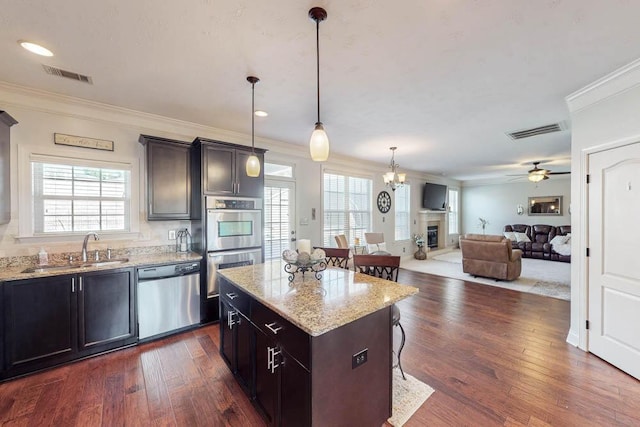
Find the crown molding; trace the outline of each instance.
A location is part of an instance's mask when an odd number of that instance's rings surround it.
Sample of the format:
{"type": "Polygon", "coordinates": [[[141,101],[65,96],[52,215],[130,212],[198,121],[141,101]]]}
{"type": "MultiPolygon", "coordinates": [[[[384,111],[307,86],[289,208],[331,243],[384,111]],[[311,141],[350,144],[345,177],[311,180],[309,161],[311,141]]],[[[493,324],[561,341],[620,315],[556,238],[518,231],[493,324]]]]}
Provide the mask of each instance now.
{"type": "Polygon", "coordinates": [[[640,85],[640,59],[638,59],[612,72],[569,95],[565,99],[570,112],[574,113],[606,99],[615,96],[636,86],[640,85]]]}
{"type": "MultiPolygon", "coordinates": [[[[139,133],[192,142],[196,137],[200,137],[251,146],[251,136],[243,133],[222,129],[140,111],[22,86],[0,81],[0,102],[5,110],[11,106],[28,110],[127,128],[139,133]]],[[[271,151],[278,158],[285,157],[311,161],[307,145],[292,144],[266,138],[255,137],[256,145],[268,150],[267,157],[271,151]]],[[[354,168],[368,173],[387,170],[388,165],[364,160],[349,156],[332,153],[328,162],[331,168],[342,167],[349,170],[354,168]]],[[[416,179],[433,179],[438,177],[421,172],[406,170],[407,174],[416,179]]]]}

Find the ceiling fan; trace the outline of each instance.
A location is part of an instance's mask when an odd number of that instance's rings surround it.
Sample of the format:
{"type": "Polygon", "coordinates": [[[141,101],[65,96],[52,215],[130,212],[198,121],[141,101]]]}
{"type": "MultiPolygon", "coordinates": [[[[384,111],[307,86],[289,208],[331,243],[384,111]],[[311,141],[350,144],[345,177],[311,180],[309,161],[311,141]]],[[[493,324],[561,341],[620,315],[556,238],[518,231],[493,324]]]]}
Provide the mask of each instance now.
{"type": "Polygon", "coordinates": [[[569,174],[572,172],[553,172],[547,169],[539,168],[540,161],[535,161],[537,162],[533,162],[534,168],[528,171],[527,177],[529,181],[535,182],[539,182],[543,180],[549,179],[549,175],[558,175],[569,174]]]}

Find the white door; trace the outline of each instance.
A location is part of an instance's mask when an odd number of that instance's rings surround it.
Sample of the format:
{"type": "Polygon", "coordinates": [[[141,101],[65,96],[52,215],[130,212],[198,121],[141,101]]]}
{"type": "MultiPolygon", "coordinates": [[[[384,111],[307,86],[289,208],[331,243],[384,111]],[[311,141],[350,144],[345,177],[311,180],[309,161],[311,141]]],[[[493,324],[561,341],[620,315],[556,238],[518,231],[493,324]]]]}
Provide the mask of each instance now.
{"type": "Polygon", "coordinates": [[[296,237],[295,230],[295,182],[289,181],[270,179],[265,179],[264,199],[264,224],[265,232],[264,236],[265,260],[279,258],[285,249],[294,249],[296,237]]]}
{"type": "Polygon", "coordinates": [[[629,145],[589,155],[589,166],[590,182],[588,186],[589,211],[588,246],[590,250],[588,282],[589,290],[588,317],[589,321],[588,342],[589,351],[639,379],[640,377],[640,260],[638,249],[640,238],[638,223],[640,216],[640,143],[629,145]]]}

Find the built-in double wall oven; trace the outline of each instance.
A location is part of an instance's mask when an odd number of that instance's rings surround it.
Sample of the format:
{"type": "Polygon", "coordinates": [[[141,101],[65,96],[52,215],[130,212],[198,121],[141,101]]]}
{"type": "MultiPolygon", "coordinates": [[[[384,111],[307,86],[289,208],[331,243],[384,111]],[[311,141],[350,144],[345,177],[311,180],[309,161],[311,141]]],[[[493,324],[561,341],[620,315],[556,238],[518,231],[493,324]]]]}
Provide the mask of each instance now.
{"type": "Polygon", "coordinates": [[[262,200],[255,198],[240,198],[207,196],[206,201],[206,224],[207,274],[207,299],[216,298],[218,294],[217,271],[226,268],[262,263],[263,253],[262,200]]]}

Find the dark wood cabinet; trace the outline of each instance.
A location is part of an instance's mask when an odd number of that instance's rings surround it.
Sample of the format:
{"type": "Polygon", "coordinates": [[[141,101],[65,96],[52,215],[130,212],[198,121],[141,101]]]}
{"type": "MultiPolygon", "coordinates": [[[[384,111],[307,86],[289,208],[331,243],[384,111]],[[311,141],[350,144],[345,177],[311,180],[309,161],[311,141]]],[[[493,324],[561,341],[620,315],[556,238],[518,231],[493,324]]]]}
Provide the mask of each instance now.
{"type": "Polygon", "coordinates": [[[205,139],[197,138],[194,142],[195,149],[200,150],[201,162],[202,193],[206,195],[226,195],[262,198],[264,191],[264,150],[256,149],[255,152],[259,159],[262,167],[259,177],[249,177],[246,173],[246,162],[251,153],[251,149],[242,146],[205,139]]]}
{"type": "Polygon", "coordinates": [[[145,135],[140,135],[139,142],[146,146],[147,194],[147,220],[188,220],[191,216],[192,197],[191,184],[191,157],[190,153],[191,143],[145,135]]]}
{"type": "Polygon", "coordinates": [[[354,425],[379,425],[391,416],[391,348],[392,338],[391,307],[387,307],[317,336],[311,336],[222,276],[220,282],[220,308],[222,315],[220,325],[220,352],[241,385],[248,384],[245,390],[269,426],[354,425]],[[242,377],[240,366],[241,357],[250,362],[252,375],[242,377]],[[354,355],[365,351],[369,360],[354,367],[354,355]],[[245,328],[247,338],[240,339],[242,324],[245,328]]]}
{"type": "Polygon", "coordinates": [[[270,426],[301,426],[310,425],[311,410],[310,399],[310,372],[298,360],[287,352],[285,344],[304,358],[308,351],[300,351],[300,347],[309,347],[308,335],[288,322],[283,327],[285,320],[257,302],[222,278],[220,289],[220,354],[270,426]]]}
{"type": "Polygon", "coordinates": [[[19,374],[71,359],[78,349],[77,336],[77,300],[75,290],[76,276],[66,275],[37,279],[32,279],[6,282],[3,287],[4,313],[4,338],[6,367],[8,372],[19,374]]]}
{"type": "Polygon", "coordinates": [[[135,286],[132,269],[125,269],[117,271],[101,271],[86,274],[78,277],[79,346],[81,351],[86,350],[92,351],[97,348],[100,352],[107,345],[123,345],[136,338],[135,299],[135,286]]]}
{"type": "Polygon", "coordinates": [[[10,172],[10,127],[18,123],[8,113],[0,110],[0,224],[7,224],[11,219],[11,215],[10,172]]]}
{"type": "Polygon", "coordinates": [[[135,312],[135,283],[133,279],[133,268],[101,271],[82,274],[42,277],[44,278],[9,281],[2,284],[5,377],[19,375],[48,367],[93,354],[135,343],[137,339],[135,312]]]}

